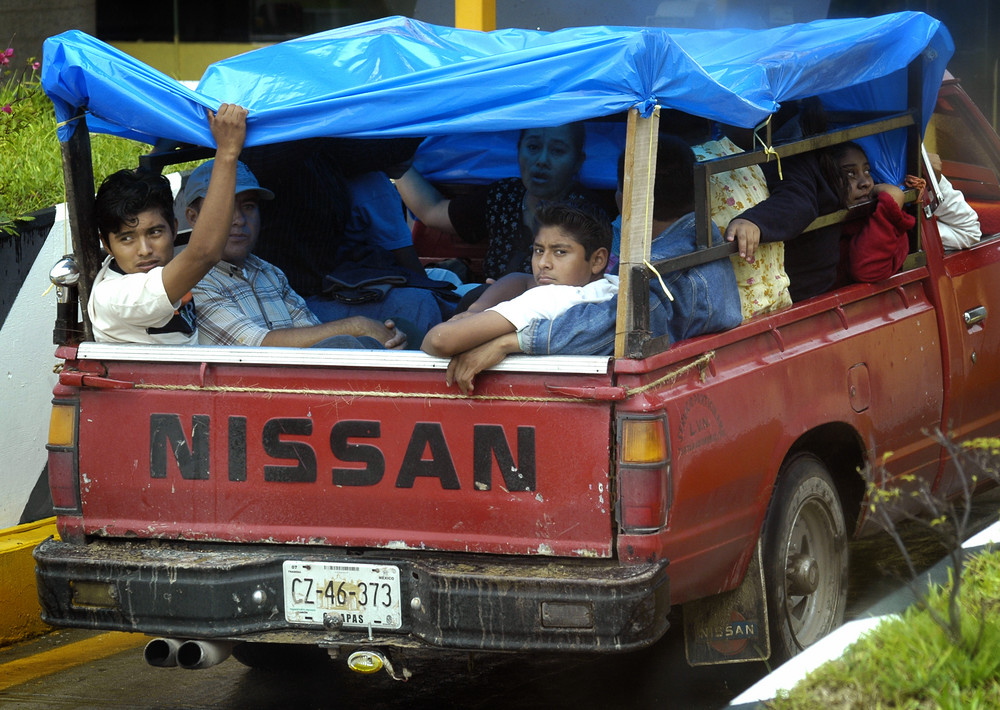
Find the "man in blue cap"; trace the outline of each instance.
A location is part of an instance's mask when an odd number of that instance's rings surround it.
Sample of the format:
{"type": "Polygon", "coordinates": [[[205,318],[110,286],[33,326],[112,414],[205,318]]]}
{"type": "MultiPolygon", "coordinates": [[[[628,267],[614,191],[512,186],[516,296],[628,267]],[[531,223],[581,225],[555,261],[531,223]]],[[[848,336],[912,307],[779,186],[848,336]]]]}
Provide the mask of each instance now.
{"type": "MultiPolygon", "coordinates": [[[[320,322],[290,285],[281,270],[252,253],[260,232],[259,201],[274,198],[272,191],[261,187],[246,164],[238,163],[235,204],[227,242],[221,259],[193,289],[199,316],[199,341],[204,344],[303,347],[350,347],[397,348],[405,345],[406,337],[390,319],[382,323],[366,317],[354,316],[325,323],[320,322]]],[[[201,216],[214,161],[208,161],[192,171],[182,196],[181,205],[188,223],[195,229],[201,216]]]]}

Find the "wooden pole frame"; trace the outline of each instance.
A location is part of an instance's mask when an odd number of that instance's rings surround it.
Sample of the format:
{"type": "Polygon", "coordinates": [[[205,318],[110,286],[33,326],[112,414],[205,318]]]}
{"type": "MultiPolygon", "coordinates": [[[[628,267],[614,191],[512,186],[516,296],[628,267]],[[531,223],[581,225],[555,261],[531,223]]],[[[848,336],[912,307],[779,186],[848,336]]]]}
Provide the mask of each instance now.
{"type": "Polygon", "coordinates": [[[643,118],[635,108],[628,113],[624,169],[621,241],[619,267],[620,278],[615,343],[615,358],[634,357],[637,347],[641,347],[641,341],[650,336],[649,325],[648,288],[649,276],[644,262],[649,260],[651,252],[653,189],[659,125],[659,106],[649,118],[643,118]],[[646,307],[642,310],[634,306],[645,298],[646,307]]]}
{"type": "Polygon", "coordinates": [[[65,190],[74,254],[80,274],[77,284],[83,320],[83,335],[85,340],[94,340],[88,309],[88,305],[92,283],[101,265],[102,259],[94,206],[95,200],[95,187],[90,138],[85,118],[85,111],[81,108],[72,120],[74,129],[69,140],[61,144],[65,190]]]}

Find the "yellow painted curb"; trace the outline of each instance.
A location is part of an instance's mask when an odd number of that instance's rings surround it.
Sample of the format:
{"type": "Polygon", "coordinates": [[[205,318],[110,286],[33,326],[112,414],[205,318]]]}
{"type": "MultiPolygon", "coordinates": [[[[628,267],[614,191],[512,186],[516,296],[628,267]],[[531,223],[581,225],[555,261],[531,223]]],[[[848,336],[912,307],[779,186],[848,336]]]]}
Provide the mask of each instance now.
{"type": "Polygon", "coordinates": [[[48,537],[57,535],[54,517],[0,531],[0,648],[47,632],[52,628],[41,621],[38,597],[35,580],[35,565],[32,553],[35,547],[48,537]]]}
{"type": "Polygon", "coordinates": [[[148,637],[138,633],[108,632],[83,641],[73,643],[6,663],[0,662],[0,691],[70,668],[104,658],[143,645],[149,641],[148,637]]]}

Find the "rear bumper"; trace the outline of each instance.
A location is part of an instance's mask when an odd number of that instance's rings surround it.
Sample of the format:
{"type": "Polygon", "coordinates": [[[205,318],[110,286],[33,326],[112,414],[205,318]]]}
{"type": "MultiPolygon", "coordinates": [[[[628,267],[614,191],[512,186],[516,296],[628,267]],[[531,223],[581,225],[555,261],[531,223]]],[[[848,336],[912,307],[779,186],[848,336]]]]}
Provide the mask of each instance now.
{"type": "Polygon", "coordinates": [[[628,566],[611,561],[372,551],[359,555],[317,548],[116,541],[100,541],[81,546],[50,539],[35,548],[38,589],[45,622],[59,626],[132,631],[168,636],[261,639],[276,635],[324,645],[378,642],[390,646],[494,651],[529,650],[623,651],[643,647],[658,639],[668,629],[669,588],[665,562],[628,566]],[[401,630],[370,635],[366,630],[332,629],[288,623],[284,615],[282,565],[285,560],[386,563],[400,566],[403,622],[401,630]]]}

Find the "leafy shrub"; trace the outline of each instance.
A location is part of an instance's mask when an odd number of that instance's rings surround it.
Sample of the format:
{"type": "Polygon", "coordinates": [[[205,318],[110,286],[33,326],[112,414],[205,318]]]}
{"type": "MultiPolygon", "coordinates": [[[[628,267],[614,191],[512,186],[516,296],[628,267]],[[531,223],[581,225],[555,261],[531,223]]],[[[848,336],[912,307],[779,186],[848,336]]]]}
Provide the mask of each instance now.
{"type": "MultiPolygon", "coordinates": [[[[16,222],[29,219],[32,212],[65,201],[60,147],[56,135],[56,122],[53,106],[40,86],[40,63],[29,57],[19,69],[13,62],[16,55],[12,46],[0,51],[0,234],[14,234],[16,222]]],[[[149,151],[148,145],[111,136],[95,134],[91,136],[95,178],[98,184],[109,174],[123,167],[135,167],[139,156],[149,151]]]]}
{"type": "Polygon", "coordinates": [[[964,593],[961,598],[963,643],[957,645],[929,611],[945,616],[952,597],[950,584],[931,590],[922,603],[912,607],[897,618],[890,618],[849,647],[842,657],[817,669],[791,691],[785,692],[767,705],[771,708],[785,710],[822,707],[841,709],[896,708],[1000,708],[1000,636],[1000,604],[996,591],[1000,586],[1000,552],[973,556],[964,573],[964,593]]]}
{"type": "MultiPolygon", "coordinates": [[[[939,499],[923,483],[910,493],[920,502],[925,518],[909,516],[912,521],[924,524],[938,536],[951,562],[947,584],[924,591],[911,587],[919,601],[898,617],[890,617],[847,649],[839,659],[826,663],[808,675],[806,679],[767,704],[770,709],[787,710],[822,707],[837,709],[900,708],[947,708],[1000,708],[1000,596],[1000,551],[991,551],[967,559],[960,543],[968,537],[973,492],[977,485],[988,479],[995,484],[1000,481],[1000,438],[980,438],[958,444],[940,432],[934,432],[957,468],[964,489],[957,502],[939,499]]],[[[917,574],[889,509],[900,498],[899,490],[871,491],[871,511],[903,553],[912,574],[917,574]]]]}

